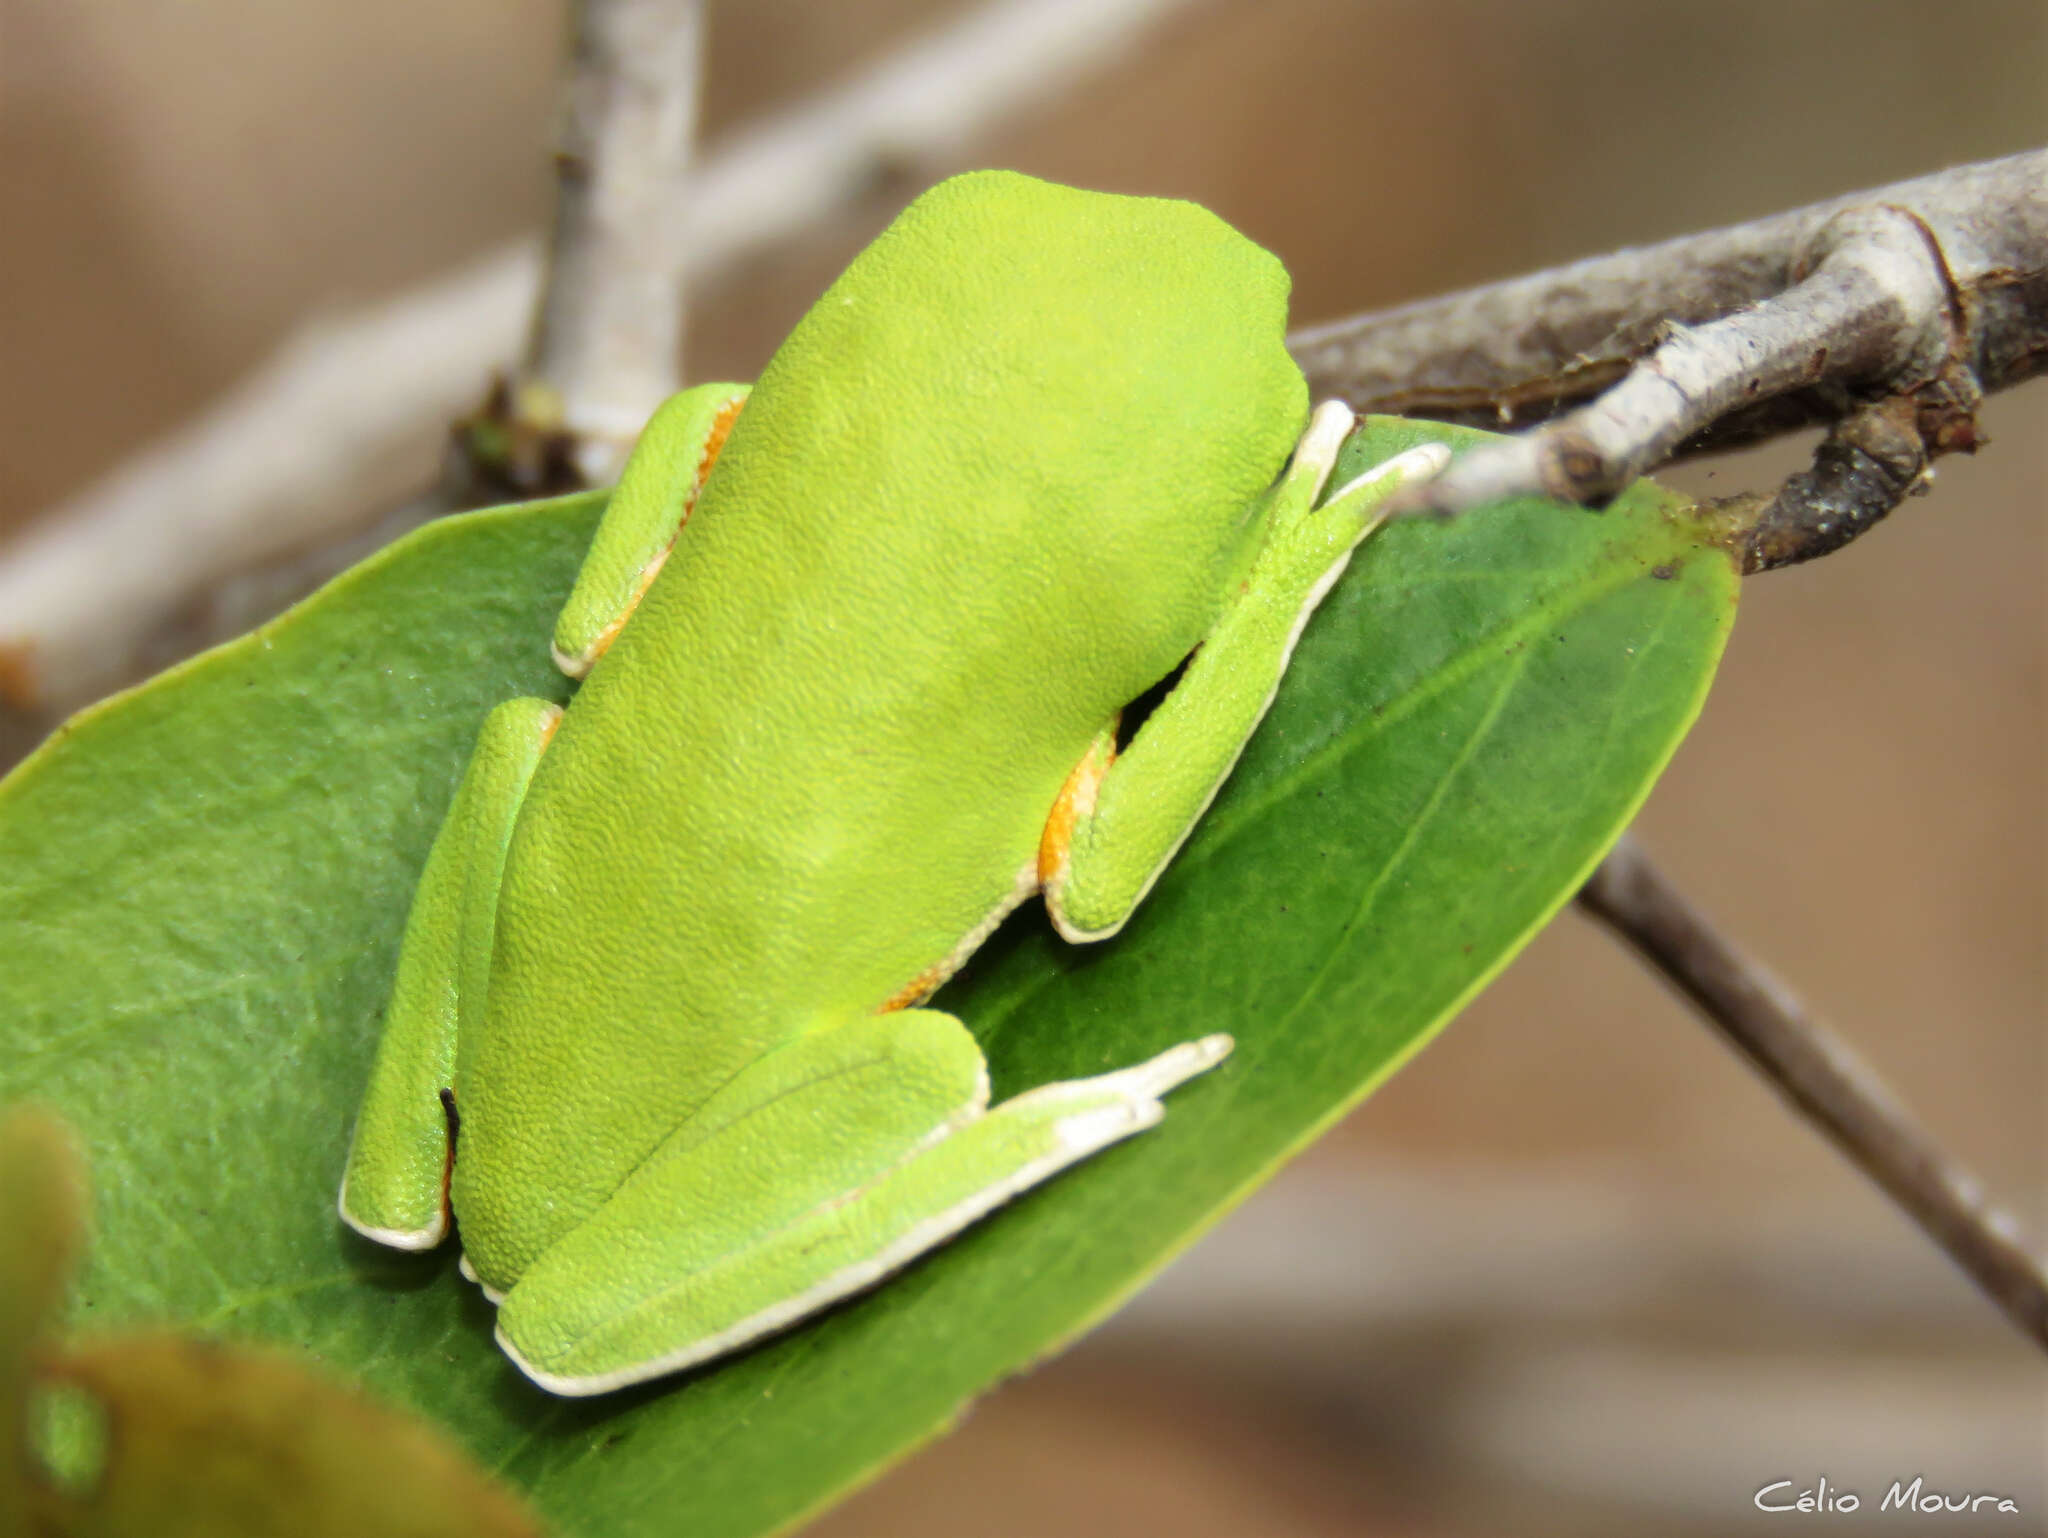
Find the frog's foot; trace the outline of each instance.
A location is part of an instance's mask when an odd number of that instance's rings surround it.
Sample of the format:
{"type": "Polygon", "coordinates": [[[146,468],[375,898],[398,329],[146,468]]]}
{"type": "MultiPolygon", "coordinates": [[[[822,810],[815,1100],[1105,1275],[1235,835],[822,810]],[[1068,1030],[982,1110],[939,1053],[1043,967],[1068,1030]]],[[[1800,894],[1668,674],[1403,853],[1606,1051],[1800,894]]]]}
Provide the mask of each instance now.
{"type": "Polygon", "coordinates": [[[1372,466],[1325,495],[1337,460],[1358,419],[1344,403],[1332,400],[1317,407],[1274,494],[1272,545],[1287,543],[1290,533],[1317,525],[1324,538],[1321,572],[1333,556],[1348,551],[1377,525],[1379,510],[1396,490],[1439,474],[1450,462],[1450,451],[1441,444],[1422,444],[1372,466]]]}
{"type": "Polygon", "coordinates": [[[495,1306],[502,1303],[506,1295],[504,1291],[484,1281],[470,1261],[466,1252],[458,1255],[458,1272],[464,1279],[476,1285],[488,1301],[495,1306]]]}
{"type": "Polygon", "coordinates": [[[793,1042],[747,1070],[630,1177],[605,1206],[537,1259],[505,1297],[496,1337],[518,1368],[557,1395],[591,1395],[670,1373],[737,1349],[872,1285],[1029,1187],[1103,1147],[1155,1124],[1163,1114],[1160,1095],[1221,1061],[1233,1043],[1220,1034],[1182,1044],[1142,1064],[1096,1078],[1048,1084],[985,1112],[988,1081],[979,1049],[957,1019],[922,1008],[878,1016],[793,1042]]]}
{"type": "Polygon", "coordinates": [[[1274,513],[1275,531],[1302,520],[1319,501],[1332,473],[1344,442],[1357,423],[1353,412],[1341,401],[1329,400],[1316,407],[1276,490],[1274,513]]]}

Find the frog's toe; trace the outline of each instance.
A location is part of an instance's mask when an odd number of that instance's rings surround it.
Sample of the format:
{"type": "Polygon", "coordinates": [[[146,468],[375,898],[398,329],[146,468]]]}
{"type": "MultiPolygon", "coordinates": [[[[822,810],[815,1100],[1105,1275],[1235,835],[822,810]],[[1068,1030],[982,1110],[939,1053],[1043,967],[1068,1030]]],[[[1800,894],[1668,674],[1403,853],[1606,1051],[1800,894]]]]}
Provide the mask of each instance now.
{"type": "Polygon", "coordinates": [[[488,1301],[495,1306],[501,1304],[506,1296],[506,1292],[494,1287],[482,1279],[464,1251],[458,1258],[458,1271],[464,1279],[477,1285],[488,1301]]]}

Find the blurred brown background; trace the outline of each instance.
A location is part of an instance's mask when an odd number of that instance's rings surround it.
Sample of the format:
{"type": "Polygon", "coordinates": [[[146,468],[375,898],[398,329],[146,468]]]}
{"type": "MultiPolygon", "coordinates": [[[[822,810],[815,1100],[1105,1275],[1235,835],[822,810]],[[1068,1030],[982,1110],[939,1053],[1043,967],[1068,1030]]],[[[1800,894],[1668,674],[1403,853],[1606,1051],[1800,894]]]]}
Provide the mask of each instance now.
{"type": "MultiPolygon", "coordinates": [[[[1765,1522],[1750,1494],[1778,1478],[1861,1490],[1866,1509],[1833,1529],[1921,1530],[1871,1508],[1894,1477],[2017,1498],[1998,1531],[2048,1532],[2048,1370],[1913,1230],[1635,966],[1568,913],[1443,1039],[1122,1317],[1067,1357],[984,1401],[963,1428],[818,1525],[829,1535],[1727,1533],[1765,1522]]],[[[1284,0],[1193,7],[1117,66],[957,152],[957,164],[1002,164],[1085,185],[1196,197],[1280,253],[1297,276],[1296,318],[1316,320],[1779,209],[2048,140],[2048,7],[2035,0],[1351,4],[1284,0]]],[[[246,0],[0,0],[0,535],[199,409],[311,317],[403,290],[542,222],[561,0],[368,0],[338,8],[246,0]]],[[[1992,402],[1987,453],[1943,464],[1936,491],[1836,558],[1753,582],[1717,693],[1641,823],[1673,874],[1830,1016],[2038,1234],[2048,1221],[2043,533],[2048,501],[2048,385],[1992,402]]],[[[713,5],[705,135],[791,103],[950,12],[931,0],[713,5]]],[[[692,375],[747,377],[822,284],[914,188],[897,187],[693,299],[692,375]]],[[[1795,444],[1674,474],[1694,491],[1758,485],[1800,459],[1795,444]]]]}

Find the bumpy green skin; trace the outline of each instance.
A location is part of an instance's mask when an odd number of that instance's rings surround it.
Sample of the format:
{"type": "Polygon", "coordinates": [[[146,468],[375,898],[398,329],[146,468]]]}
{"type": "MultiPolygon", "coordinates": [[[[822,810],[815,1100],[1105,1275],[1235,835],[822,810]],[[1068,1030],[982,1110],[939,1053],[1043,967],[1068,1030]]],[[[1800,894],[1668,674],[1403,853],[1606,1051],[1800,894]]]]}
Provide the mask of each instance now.
{"type": "Polygon", "coordinates": [[[1007,175],[952,180],[918,201],[831,286],[764,371],[665,570],[577,700],[535,775],[506,866],[488,1033],[467,1065],[454,1200],[471,1264],[501,1288],[586,1215],[718,1086],[775,1044],[870,1013],[954,950],[1016,888],[1063,782],[1101,725],[1183,658],[1213,623],[1252,508],[1299,435],[1306,388],[1282,345],[1288,278],[1274,259],[1192,204],[1120,203],[1007,175]]]}
{"type": "Polygon", "coordinates": [[[765,370],[675,537],[708,422],[739,386],[704,386],[665,408],[628,469],[556,644],[617,631],[534,767],[532,706],[495,715],[416,897],[392,1013],[343,1188],[342,1216],[384,1242],[423,1247],[440,1239],[439,1178],[448,1143],[437,1088],[450,1074],[460,1121],[450,1192],[470,1272],[502,1301],[499,1339],[536,1382],[564,1393],[597,1392],[715,1355],[872,1281],[1036,1180],[1158,1119],[1160,1094],[1229,1051],[1215,1036],[1104,1078],[1042,1087],[986,1114],[986,1068],[960,1023],[915,1003],[1039,882],[1044,842],[1054,916],[1081,938],[1112,931],[1199,814],[1266,706],[1302,617],[1370,524],[1371,490],[1310,510],[1348,421],[1324,422],[1276,486],[1305,416],[1305,384],[1282,345],[1288,280],[1279,262],[1201,209],[982,173],[947,182],[919,199],[822,297],[765,370]],[[1119,711],[1205,642],[1201,661],[1105,779],[1063,796],[1084,757],[1104,758],[1119,711]],[[612,625],[639,561],[675,542],[628,623],[612,625]]]}

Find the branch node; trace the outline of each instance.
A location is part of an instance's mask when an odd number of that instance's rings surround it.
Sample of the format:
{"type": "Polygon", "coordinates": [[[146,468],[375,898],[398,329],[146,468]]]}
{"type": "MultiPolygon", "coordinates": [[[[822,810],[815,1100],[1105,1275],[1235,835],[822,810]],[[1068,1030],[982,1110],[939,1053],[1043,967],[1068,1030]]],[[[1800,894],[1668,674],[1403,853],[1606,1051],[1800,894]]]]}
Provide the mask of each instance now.
{"type": "Polygon", "coordinates": [[[500,373],[475,411],[453,423],[441,490],[452,506],[478,506],[493,502],[559,495],[579,490],[588,484],[578,453],[587,439],[568,426],[562,393],[544,381],[524,376],[516,382],[500,373]]]}
{"type": "Polygon", "coordinates": [[[1759,506],[1744,509],[1729,531],[1746,575],[1800,563],[1838,550],[1884,519],[1905,497],[1926,488],[1929,454],[1918,429],[1916,404],[1909,396],[1895,396],[1860,409],[1830,432],[1815,452],[1812,467],[1787,478],[1775,495],[1759,506]]]}

